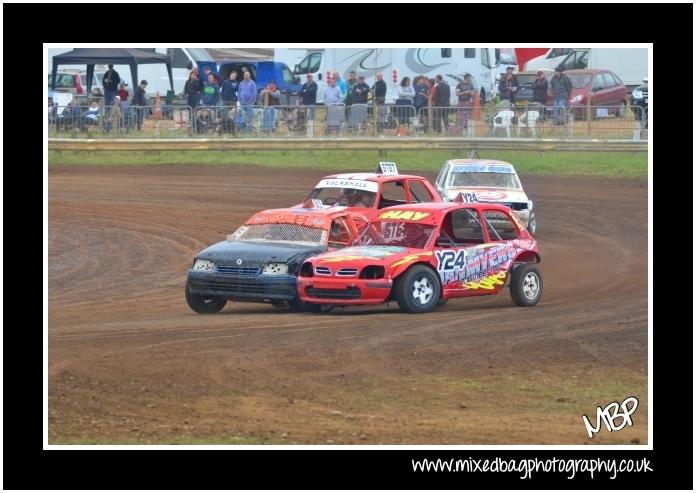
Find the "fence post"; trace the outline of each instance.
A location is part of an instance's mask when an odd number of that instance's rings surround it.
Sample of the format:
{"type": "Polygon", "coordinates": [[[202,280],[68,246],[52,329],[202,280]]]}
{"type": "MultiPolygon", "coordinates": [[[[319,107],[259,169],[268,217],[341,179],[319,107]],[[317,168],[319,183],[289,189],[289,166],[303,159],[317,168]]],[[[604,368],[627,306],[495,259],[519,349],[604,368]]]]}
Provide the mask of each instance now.
{"type": "Polygon", "coordinates": [[[587,120],[588,132],[588,136],[591,136],[591,131],[592,113],[592,109],[591,102],[592,104],[592,99],[591,95],[588,95],[587,110],[586,118],[587,120]]]}

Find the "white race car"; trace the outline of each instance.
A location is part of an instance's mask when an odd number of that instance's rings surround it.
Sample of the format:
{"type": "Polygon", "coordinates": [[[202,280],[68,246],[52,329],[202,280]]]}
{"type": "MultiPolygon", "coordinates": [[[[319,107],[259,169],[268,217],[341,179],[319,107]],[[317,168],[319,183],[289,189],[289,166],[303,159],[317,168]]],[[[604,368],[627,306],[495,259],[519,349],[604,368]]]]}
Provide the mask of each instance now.
{"type": "Polygon", "coordinates": [[[506,205],[511,208],[533,236],[536,232],[536,219],[532,201],[528,199],[523,189],[518,176],[512,164],[496,160],[476,159],[453,159],[445,162],[436,180],[436,187],[444,201],[453,201],[461,192],[464,197],[470,196],[480,202],[491,202],[506,205]]]}

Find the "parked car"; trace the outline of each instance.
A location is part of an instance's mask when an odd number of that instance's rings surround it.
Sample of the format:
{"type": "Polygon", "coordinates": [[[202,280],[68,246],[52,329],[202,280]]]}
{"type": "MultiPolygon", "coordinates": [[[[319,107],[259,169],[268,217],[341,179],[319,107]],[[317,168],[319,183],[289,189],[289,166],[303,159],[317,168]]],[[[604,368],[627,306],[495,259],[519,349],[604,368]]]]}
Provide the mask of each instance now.
{"type": "Polygon", "coordinates": [[[634,119],[640,121],[642,120],[644,128],[648,128],[648,80],[647,77],[643,79],[643,84],[637,87],[632,91],[631,98],[631,108],[634,114],[634,119]]]}
{"type": "Polygon", "coordinates": [[[308,258],[299,270],[298,287],[299,297],[307,303],[333,305],[366,305],[396,301],[403,312],[426,313],[451,298],[496,294],[508,284],[513,304],[525,307],[535,305],[541,298],[543,283],[537,264],[540,260],[537,243],[508,207],[487,203],[464,203],[461,193],[454,203],[411,204],[387,208],[371,219],[352,247],[308,258]]]}
{"type": "Polygon", "coordinates": [[[461,193],[468,194],[477,201],[501,204],[510,207],[532,235],[536,233],[536,214],[533,202],[528,199],[513,165],[504,161],[473,159],[451,159],[444,163],[436,180],[436,187],[445,202],[452,201],[461,193]]]}
{"type": "Polygon", "coordinates": [[[313,308],[304,304],[297,298],[296,281],[300,266],[307,257],[323,252],[345,247],[352,243],[361,229],[367,224],[367,218],[344,207],[326,208],[317,208],[310,202],[303,207],[267,210],[255,214],[225,240],[208,247],[197,254],[188,272],[185,295],[189,308],[200,314],[219,312],[229,300],[241,302],[267,302],[279,307],[288,306],[292,309],[313,308]]]}
{"type": "MultiPolygon", "coordinates": [[[[55,92],[66,92],[75,95],[85,95],[87,90],[86,72],[77,70],[58,70],[56,77],[55,92]]],[[[100,93],[103,93],[101,81],[99,81],[98,75],[102,75],[102,74],[93,73],[92,89],[94,90],[98,89],[100,93]]],[[[52,78],[52,72],[48,74],[48,89],[51,90],[52,78]]]]}
{"type": "Polygon", "coordinates": [[[625,117],[627,104],[627,88],[619,77],[611,71],[605,70],[568,70],[563,72],[570,80],[573,87],[569,99],[571,111],[575,118],[586,119],[588,116],[592,118],[601,118],[613,115],[620,118],[625,117]],[[588,100],[591,107],[591,115],[587,111],[588,100]]]}
{"type": "MultiPolygon", "coordinates": [[[[515,74],[518,81],[518,90],[515,96],[515,104],[518,106],[524,106],[533,102],[533,84],[538,76],[538,71],[526,71],[515,74]]],[[[547,106],[553,106],[553,98],[547,90],[547,98],[545,104],[547,106]]],[[[545,69],[544,71],[547,82],[549,81],[554,72],[551,70],[545,69]]]]}

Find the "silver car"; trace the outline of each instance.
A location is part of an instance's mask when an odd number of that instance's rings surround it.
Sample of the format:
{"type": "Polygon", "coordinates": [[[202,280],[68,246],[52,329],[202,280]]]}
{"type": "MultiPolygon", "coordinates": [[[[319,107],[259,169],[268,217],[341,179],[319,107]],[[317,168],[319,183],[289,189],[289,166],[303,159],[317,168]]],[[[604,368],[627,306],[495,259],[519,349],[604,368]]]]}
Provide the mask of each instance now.
{"type": "Polygon", "coordinates": [[[536,220],[533,202],[526,195],[513,165],[502,161],[482,159],[453,159],[445,162],[436,180],[436,188],[444,201],[452,201],[460,194],[475,196],[478,201],[502,204],[510,207],[532,235],[536,233],[536,220]]]}

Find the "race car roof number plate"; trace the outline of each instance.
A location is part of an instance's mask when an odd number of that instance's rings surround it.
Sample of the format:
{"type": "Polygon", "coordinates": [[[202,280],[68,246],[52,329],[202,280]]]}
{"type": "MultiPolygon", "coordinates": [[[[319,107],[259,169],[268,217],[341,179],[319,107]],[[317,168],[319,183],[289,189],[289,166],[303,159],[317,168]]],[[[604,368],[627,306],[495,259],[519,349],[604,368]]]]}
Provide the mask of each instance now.
{"type": "Polygon", "coordinates": [[[386,175],[397,175],[398,171],[397,166],[395,162],[379,162],[379,167],[377,172],[386,175]]]}

